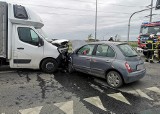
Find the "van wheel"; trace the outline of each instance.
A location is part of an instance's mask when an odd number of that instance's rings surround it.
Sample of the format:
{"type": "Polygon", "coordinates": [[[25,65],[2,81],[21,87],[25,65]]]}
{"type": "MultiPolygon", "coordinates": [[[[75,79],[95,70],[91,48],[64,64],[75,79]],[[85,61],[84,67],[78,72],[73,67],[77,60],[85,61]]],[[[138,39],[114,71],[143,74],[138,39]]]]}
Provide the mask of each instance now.
{"type": "Polygon", "coordinates": [[[123,81],[122,78],[118,72],[114,71],[110,71],[106,76],[106,78],[108,85],[114,88],[118,88],[123,85],[123,81]]]}
{"type": "Polygon", "coordinates": [[[73,65],[69,62],[68,67],[68,71],[69,73],[73,73],[74,71],[73,65]]]}
{"type": "Polygon", "coordinates": [[[58,63],[53,59],[49,58],[47,59],[46,59],[42,62],[41,67],[42,70],[47,73],[52,73],[56,71],[58,67],[58,63]]]}

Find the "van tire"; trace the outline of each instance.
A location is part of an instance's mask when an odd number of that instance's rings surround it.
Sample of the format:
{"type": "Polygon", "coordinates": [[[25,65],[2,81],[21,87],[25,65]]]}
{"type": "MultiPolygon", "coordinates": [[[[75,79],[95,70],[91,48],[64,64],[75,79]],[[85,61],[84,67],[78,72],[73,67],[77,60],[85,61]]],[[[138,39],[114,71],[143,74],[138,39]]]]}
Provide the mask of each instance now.
{"type": "Polygon", "coordinates": [[[107,73],[106,77],[107,83],[110,87],[117,88],[121,87],[123,85],[123,81],[121,75],[116,71],[111,71],[107,73]],[[117,83],[114,82],[118,81],[117,82],[117,83]]]}
{"type": "Polygon", "coordinates": [[[49,59],[44,59],[46,60],[42,61],[41,68],[43,72],[49,73],[53,73],[57,70],[58,66],[58,63],[56,62],[57,61],[51,58],[47,58],[49,59]]]}

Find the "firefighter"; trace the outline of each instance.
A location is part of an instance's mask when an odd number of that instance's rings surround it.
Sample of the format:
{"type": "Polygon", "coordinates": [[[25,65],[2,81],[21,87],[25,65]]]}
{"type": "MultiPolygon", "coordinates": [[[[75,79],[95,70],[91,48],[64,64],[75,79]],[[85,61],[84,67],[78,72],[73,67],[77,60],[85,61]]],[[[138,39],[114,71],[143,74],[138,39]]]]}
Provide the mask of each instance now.
{"type": "Polygon", "coordinates": [[[148,50],[146,58],[146,62],[150,61],[150,63],[153,63],[154,53],[154,34],[151,34],[148,39],[147,42],[146,46],[148,50]]]}
{"type": "Polygon", "coordinates": [[[160,63],[160,39],[159,37],[156,43],[156,45],[157,53],[158,63],[160,63]]]}

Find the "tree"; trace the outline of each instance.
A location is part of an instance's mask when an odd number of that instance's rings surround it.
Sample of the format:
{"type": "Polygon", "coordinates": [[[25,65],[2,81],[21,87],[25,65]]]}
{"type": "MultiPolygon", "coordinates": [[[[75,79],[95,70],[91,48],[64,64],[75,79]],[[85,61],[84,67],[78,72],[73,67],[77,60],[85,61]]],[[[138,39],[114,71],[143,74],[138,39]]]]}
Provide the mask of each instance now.
{"type": "Polygon", "coordinates": [[[119,42],[121,40],[121,36],[117,34],[115,36],[115,41],[119,42]]]}
{"type": "Polygon", "coordinates": [[[92,39],[93,39],[93,38],[92,34],[89,34],[88,37],[88,41],[92,39]]]}

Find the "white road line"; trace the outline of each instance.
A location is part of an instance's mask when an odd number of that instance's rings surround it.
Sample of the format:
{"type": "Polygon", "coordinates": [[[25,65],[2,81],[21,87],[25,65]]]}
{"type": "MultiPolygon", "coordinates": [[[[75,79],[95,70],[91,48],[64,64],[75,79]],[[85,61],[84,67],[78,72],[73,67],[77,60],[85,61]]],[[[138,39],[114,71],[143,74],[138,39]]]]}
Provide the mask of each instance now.
{"type": "Polygon", "coordinates": [[[157,93],[160,94],[160,89],[156,87],[151,87],[149,88],[145,88],[149,90],[157,93]]]}
{"type": "Polygon", "coordinates": [[[126,92],[129,93],[131,93],[137,95],[135,96],[140,96],[146,98],[150,100],[154,100],[153,99],[143,92],[139,89],[135,90],[126,92]]]}
{"type": "Polygon", "coordinates": [[[20,110],[18,111],[22,114],[39,114],[43,106],[39,106],[37,107],[26,109],[20,110]]]}
{"type": "Polygon", "coordinates": [[[107,94],[108,96],[120,101],[125,103],[129,105],[131,105],[127,99],[120,93],[115,93],[113,94],[107,94]]]}
{"type": "Polygon", "coordinates": [[[67,102],[55,103],[54,105],[56,106],[67,114],[73,114],[73,101],[69,101],[67,102]]]}
{"type": "Polygon", "coordinates": [[[107,111],[106,108],[105,109],[99,97],[98,96],[96,97],[85,98],[84,100],[89,103],[105,111],[107,111]]]}

